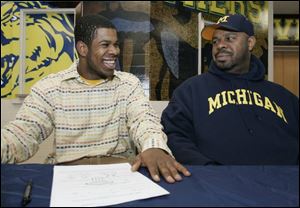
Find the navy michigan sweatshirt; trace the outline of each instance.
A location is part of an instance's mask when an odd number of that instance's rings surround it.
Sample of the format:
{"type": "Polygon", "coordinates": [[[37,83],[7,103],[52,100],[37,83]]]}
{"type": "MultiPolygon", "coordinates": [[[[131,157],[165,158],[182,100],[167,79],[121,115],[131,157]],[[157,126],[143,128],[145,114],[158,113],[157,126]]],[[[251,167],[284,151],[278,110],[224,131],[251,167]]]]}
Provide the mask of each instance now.
{"type": "Polygon", "coordinates": [[[162,114],[162,122],[164,130],[168,137],[168,144],[178,162],[185,164],[196,165],[216,164],[233,165],[290,165],[299,164],[299,99],[294,95],[283,87],[277,84],[264,80],[265,70],[263,65],[256,57],[251,55],[250,69],[248,73],[240,75],[232,74],[227,73],[221,70],[212,62],[208,72],[198,76],[193,77],[186,81],[175,90],[171,99],[167,107],[162,114]]]}

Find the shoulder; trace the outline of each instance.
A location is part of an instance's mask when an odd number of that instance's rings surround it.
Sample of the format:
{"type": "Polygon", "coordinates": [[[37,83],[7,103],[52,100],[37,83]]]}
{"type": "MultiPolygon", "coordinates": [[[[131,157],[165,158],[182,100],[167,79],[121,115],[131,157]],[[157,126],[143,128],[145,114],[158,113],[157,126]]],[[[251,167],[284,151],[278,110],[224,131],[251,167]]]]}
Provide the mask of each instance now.
{"type": "Polygon", "coordinates": [[[209,75],[208,73],[204,73],[204,74],[194,76],[184,81],[181,85],[177,87],[175,91],[184,91],[188,89],[197,89],[203,85],[204,83],[205,85],[206,80],[209,79],[209,75]]]}
{"type": "Polygon", "coordinates": [[[116,71],[115,74],[120,80],[122,84],[124,84],[132,86],[138,85],[140,84],[140,80],[134,75],[130,73],[126,72],[116,71]]]}
{"type": "Polygon", "coordinates": [[[268,81],[264,81],[265,85],[266,86],[261,86],[266,90],[268,90],[268,93],[273,96],[273,99],[275,99],[279,105],[283,106],[287,106],[291,105],[292,106],[296,106],[296,108],[299,108],[299,98],[294,94],[290,91],[284,87],[276,83],[268,81]]]}
{"type": "Polygon", "coordinates": [[[32,89],[38,89],[43,91],[47,91],[52,90],[60,85],[61,82],[74,76],[77,72],[76,68],[73,63],[69,68],[68,68],[59,72],[50,74],[46,76],[40,80],[34,85],[33,85],[32,89]]]}
{"type": "Polygon", "coordinates": [[[281,96],[285,95],[287,96],[296,97],[296,95],[295,95],[290,91],[286,88],[279,84],[269,81],[265,80],[266,84],[269,85],[273,92],[280,95],[281,96]]]}

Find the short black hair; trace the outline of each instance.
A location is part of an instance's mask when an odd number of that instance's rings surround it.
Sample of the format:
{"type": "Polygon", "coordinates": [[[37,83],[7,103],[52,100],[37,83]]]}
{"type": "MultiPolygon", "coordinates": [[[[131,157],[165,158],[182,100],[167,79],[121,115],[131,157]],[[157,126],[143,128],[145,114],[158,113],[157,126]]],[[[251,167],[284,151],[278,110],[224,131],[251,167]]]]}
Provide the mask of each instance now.
{"type": "Polygon", "coordinates": [[[74,32],[75,38],[75,45],[78,41],[82,41],[89,46],[90,46],[91,43],[94,37],[96,29],[101,28],[111,28],[117,30],[115,26],[112,24],[110,20],[100,15],[96,14],[91,14],[93,15],[88,15],[80,17],[78,20],[75,26],[74,32]]]}

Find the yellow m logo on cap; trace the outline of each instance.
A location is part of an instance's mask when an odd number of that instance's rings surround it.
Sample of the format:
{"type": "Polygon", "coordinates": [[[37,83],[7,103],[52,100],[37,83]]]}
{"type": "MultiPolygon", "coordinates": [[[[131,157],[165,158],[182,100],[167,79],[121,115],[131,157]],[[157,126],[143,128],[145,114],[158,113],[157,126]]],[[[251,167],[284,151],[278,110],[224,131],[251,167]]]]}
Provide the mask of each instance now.
{"type": "Polygon", "coordinates": [[[222,22],[227,22],[227,18],[230,16],[224,16],[220,18],[217,23],[218,24],[222,22]]]}

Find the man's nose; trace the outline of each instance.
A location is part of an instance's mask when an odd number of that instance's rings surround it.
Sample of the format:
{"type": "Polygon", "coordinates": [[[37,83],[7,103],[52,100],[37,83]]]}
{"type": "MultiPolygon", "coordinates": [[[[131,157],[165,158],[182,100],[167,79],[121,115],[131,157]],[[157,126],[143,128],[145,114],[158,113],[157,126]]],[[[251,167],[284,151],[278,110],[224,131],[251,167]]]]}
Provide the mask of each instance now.
{"type": "Polygon", "coordinates": [[[109,54],[118,55],[120,51],[119,47],[113,45],[109,47],[109,54]]]}
{"type": "Polygon", "coordinates": [[[218,49],[227,48],[227,44],[225,40],[224,42],[224,39],[220,39],[218,43],[217,42],[217,47],[218,49]]]}

